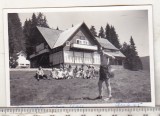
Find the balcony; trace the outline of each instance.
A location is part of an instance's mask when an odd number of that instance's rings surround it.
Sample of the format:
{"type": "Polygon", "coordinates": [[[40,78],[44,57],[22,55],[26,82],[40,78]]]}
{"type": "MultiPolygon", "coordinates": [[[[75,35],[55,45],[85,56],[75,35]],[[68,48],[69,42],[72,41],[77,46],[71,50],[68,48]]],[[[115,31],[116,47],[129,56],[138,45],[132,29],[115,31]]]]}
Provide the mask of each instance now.
{"type": "Polygon", "coordinates": [[[48,53],[49,51],[49,49],[44,49],[42,50],[31,55],[30,54],[30,58],[32,58],[36,56],[40,55],[44,53],[48,53]]]}
{"type": "Polygon", "coordinates": [[[73,43],[75,44],[71,44],[71,48],[83,49],[87,50],[91,50],[95,51],[99,49],[98,48],[95,44],[95,46],[88,45],[78,44],[73,43]]]}

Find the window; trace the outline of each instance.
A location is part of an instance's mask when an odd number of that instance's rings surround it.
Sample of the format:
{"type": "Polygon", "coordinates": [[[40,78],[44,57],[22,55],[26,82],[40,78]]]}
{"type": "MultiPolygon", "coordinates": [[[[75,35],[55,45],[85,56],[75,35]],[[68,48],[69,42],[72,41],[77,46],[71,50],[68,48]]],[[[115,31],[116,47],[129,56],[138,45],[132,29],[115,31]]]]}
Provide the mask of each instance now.
{"type": "Polygon", "coordinates": [[[86,39],[85,41],[85,45],[88,45],[89,43],[86,39]]]}
{"type": "Polygon", "coordinates": [[[76,63],[83,63],[83,52],[74,52],[75,62],[76,63]]]}
{"type": "Polygon", "coordinates": [[[88,40],[83,40],[77,39],[76,42],[78,44],[85,45],[89,45],[89,44],[88,40]]]}
{"type": "Polygon", "coordinates": [[[77,44],[80,44],[80,40],[78,38],[76,41],[77,44]]]}
{"type": "Polygon", "coordinates": [[[100,64],[100,55],[98,53],[94,53],[93,57],[94,59],[94,64],[100,64]]]}
{"type": "Polygon", "coordinates": [[[71,51],[64,51],[64,61],[67,63],[74,63],[74,59],[73,52],[71,51]]]}
{"type": "Polygon", "coordinates": [[[92,53],[84,53],[84,63],[87,64],[92,64],[93,60],[92,55],[92,53]]]}

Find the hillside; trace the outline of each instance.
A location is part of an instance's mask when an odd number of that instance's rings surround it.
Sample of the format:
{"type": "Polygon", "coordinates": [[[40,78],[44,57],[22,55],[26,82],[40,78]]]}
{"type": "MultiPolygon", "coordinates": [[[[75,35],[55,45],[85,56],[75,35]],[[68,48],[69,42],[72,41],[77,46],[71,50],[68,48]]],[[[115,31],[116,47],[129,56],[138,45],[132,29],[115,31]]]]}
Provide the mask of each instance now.
{"type": "MultiPolygon", "coordinates": [[[[42,80],[38,81],[34,78],[35,72],[36,71],[18,71],[20,70],[10,72],[10,81],[11,101],[11,105],[44,105],[77,104],[95,104],[116,103],[125,103],[150,102],[151,100],[150,74],[148,70],[132,71],[119,67],[115,72],[115,77],[111,79],[112,94],[113,98],[109,101],[99,100],[93,99],[98,96],[98,77],[94,79],[84,79],[80,78],[68,79],[56,80],[51,78],[50,80],[42,80]],[[90,99],[85,99],[88,98],[90,99]]],[[[103,98],[107,98],[107,93],[105,83],[103,83],[103,98]]],[[[49,71],[45,70],[45,74],[49,75],[49,71]]]]}
{"type": "Polygon", "coordinates": [[[143,70],[150,70],[150,63],[149,59],[150,61],[149,56],[144,56],[146,57],[140,57],[143,65],[143,70]]]}

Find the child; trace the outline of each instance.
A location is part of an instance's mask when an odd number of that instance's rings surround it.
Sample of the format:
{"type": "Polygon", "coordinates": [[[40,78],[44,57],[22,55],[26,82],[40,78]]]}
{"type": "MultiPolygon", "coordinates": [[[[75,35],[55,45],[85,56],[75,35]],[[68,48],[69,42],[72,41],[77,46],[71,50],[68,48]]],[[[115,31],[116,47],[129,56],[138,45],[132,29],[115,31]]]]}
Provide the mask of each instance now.
{"type": "Polygon", "coordinates": [[[58,79],[63,79],[64,73],[63,74],[63,69],[61,67],[60,70],[58,72],[58,79]]]}
{"type": "Polygon", "coordinates": [[[57,79],[58,78],[57,75],[57,70],[56,72],[55,68],[51,68],[53,69],[50,71],[50,77],[54,78],[52,79],[57,79]]]}
{"type": "Polygon", "coordinates": [[[66,79],[67,79],[69,75],[67,69],[68,68],[64,68],[63,73],[63,78],[66,79]]]}
{"type": "Polygon", "coordinates": [[[69,66],[68,71],[68,79],[73,78],[73,71],[71,66],[69,66]]]}

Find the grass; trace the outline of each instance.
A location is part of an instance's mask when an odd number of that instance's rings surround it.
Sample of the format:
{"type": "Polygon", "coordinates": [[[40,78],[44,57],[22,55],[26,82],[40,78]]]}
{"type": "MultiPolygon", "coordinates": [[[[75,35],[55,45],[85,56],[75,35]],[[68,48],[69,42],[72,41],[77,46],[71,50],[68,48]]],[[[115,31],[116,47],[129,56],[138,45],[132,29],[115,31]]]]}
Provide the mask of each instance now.
{"type": "MultiPolygon", "coordinates": [[[[97,87],[98,78],[96,79],[78,79],[56,80],[53,79],[49,80],[40,80],[39,82],[34,78],[35,72],[36,71],[10,71],[10,77],[11,105],[40,105],[73,104],[89,104],[106,103],[102,100],[92,100],[82,99],[86,97],[94,98],[98,96],[98,85],[97,87]]],[[[115,71],[115,77],[111,79],[112,93],[113,98],[109,101],[107,103],[122,103],[147,102],[151,102],[151,95],[150,78],[149,71],[144,70],[140,71],[131,71],[124,69],[119,69],[115,71]]],[[[106,92],[107,94],[106,89],[103,89],[103,94],[105,98],[106,96],[106,92]]],[[[48,70],[44,73],[49,74],[48,70]]],[[[106,88],[104,83],[103,87],[106,88]]]]}

